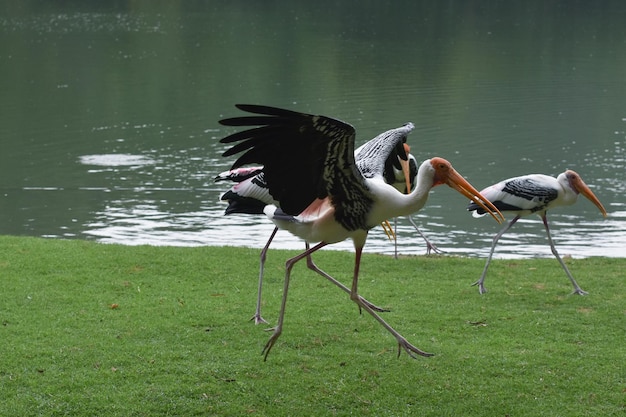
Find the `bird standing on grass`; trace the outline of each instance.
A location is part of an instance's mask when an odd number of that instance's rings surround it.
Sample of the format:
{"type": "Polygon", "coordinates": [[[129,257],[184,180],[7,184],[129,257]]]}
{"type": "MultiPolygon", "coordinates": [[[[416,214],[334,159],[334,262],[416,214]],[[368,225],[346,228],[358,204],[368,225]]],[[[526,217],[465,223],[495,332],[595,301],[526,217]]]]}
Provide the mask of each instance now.
{"type": "MultiPolygon", "coordinates": [[[[225,215],[236,213],[245,214],[263,214],[264,206],[272,204],[280,207],[280,203],[272,198],[261,166],[255,167],[242,167],[223,172],[216,177],[216,181],[230,181],[236,183],[232,187],[221,195],[220,200],[228,202],[225,215]]],[[[408,154],[409,148],[406,143],[399,142],[385,162],[384,175],[386,181],[393,182],[394,187],[399,188],[410,189],[410,178],[415,177],[417,169],[415,166],[410,172],[409,160],[415,161],[414,157],[408,154]],[[402,180],[404,184],[399,185],[402,180]]],[[[269,247],[279,229],[275,227],[260,254],[260,263],[256,309],[252,319],[256,324],[269,323],[261,316],[262,285],[266,258],[269,247]]],[[[375,137],[355,151],[358,166],[358,156],[360,151],[370,148],[380,141],[387,141],[391,136],[398,135],[405,140],[408,129],[412,129],[413,125],[406,125],[400,128],[387,131],[375,137]]],[[[350,289],[322,270],[314,263],[311,254],[307,258],[307,267],[330,281],[344,291],[350,294],[350,289]]],[[[396,236],[389,222],[385,220],[382,225],[389,238],[395,241],[396,236]]],[[[389,311],[376,306],[363,299],[367,303],[376,311],[382,312],[389,311]]],[[[306,241],[305,250],[309,250],[310,246],[306,241]]]]}
{"type": "MultiPolygon", "coordinates": [[[[262,353],[265,359],[282,332],[291,270],[295,263],[327,245],[352,238],[355,248],[355,264],[349,298],[371,315],[397,339],[398,356],[403,348],[411,357],[433,355],[416,348],[380,317],[359,295],[358,284],[360,262],[368,231],[387,218],[410,214],[422,208],[432,187],[442,184],[447,184],[475,202],[500,222],[501,214],[464,179],[457,173],[448,161],[438,157],[424,161],[418,170],[417,184],[409,195],[402,194],[383,180],[384,161],[403,138],[390,139],[371,149],[359,159],[359,168],[354,156],[355,129],[344,122],[323,116],[311,115],[272,107],[252,105],[236,105],[240,109],[256,115],[224,119],[219,122],[224,125],[254,127],[223,138],[221,143],[237,143],[222,155],[226,157],[244,152],[234,163],[231,170],[249,164],[261,164],[271,195],[281,206],[267,205],[263,211],[278,227],[286,230],[308,242],[320,242],[313,247],[286,261],[285,281],[278,322],[262,353]]],[[[412,129],[407,126],[406,135],[412,129]]]]}
{"type": "MultiPolygon", "coordinates": [[[[545,228],[552,253],[558,260],[574,287],[574,293],[581,295],[587,294],[578,284],[559,255],[552,240],[547,218],[547,211],[554,207],[571,205],[576,202],[580,193],[596,205],[605,218],[608,214],[602,204],[577,173],[571,170],[567,170],[556,177],[540,174],[525,175],[504,180],[481,191],[481,195],[485,196],[490,201],[502,212],[515,214],[514,218],[494,236],[490,252],[480,279],[472,285],[478,285],[480,294],[485,293],[484,280],[496,245],[501,236],[513,226],[520,218],[535,213],[542,219],[545,228]]],[[[468,205],[468,210],[473,212],[474,217],[478,217],[485,214],[484,209],[472,202],[468,205]]]]}

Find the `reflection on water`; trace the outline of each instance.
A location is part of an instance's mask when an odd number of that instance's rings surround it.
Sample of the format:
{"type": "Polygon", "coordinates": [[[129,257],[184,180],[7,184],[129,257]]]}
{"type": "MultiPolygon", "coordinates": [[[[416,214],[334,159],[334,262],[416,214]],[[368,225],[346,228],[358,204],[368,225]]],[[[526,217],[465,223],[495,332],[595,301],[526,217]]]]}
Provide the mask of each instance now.
{"type": "Polygon", "coordinates": [[[110,167],[121,166],[135,166],[137,167],[147,165],[156,164],[158,161],[148,157],[140,155],[120,154],[106,154],[102,155],[84,155],[79,157],[80,163],[87,165],[106,166],[110,167]]]}
{"type": "MultiPolygon", "coordinates": [[[[242,215],[224,216],[218,211],[204,211],[178,214],[159,211],[157,205],[149,200],[128,208],[110,207],[96,215],[94,222],[85,225],[85,234],[103,242],[131,244],[175,245],[180,246],[215,245],[248,246],[262,248],[270,235],[274,225],[265,219],[242,215]]],[[[560,254],[577,257],[600,256],[623,257],[626,238],[626,211],[612,213],[610,219],[605,221],[585,221],[577,216],[550,215],[554,239],[560,254]]],[[[451,230],[435,216],[419,215],[415,218],[424,234],[448,255],[487,256],[492,238],[498,227],[484,227],[491,232],[451,230]]],[[[521,258],[551,255],[541,220],[523,219],[500,240],[496,252],[496,257],[509,258],[521,258]]],[[[399,254],[425,254],[425,244],[409,223],[401,222],[397,227],[399,254]]],[[[395,250],[393,242],[389,241],[381,228],[376,228],[370,234],[365,252],[393,254],[395,250]]],[[[304,248],[302,241],[286,232],[279,232],[271,247],[285,249],[304,248]]],[[[339,250],[353,250],[351,242],[345,241],[328,247],[339,250]]],[[[121,206],[132,202],[120,202],[121,206]]]]}
{"type": "MultiPolygon", "coordinates": [[[[263,247],[274,226],[263,216],[223,215],[224,204],[217,203],[220,192],[225,191],[212,183],[213,175],[207,174],[203,188],[174,188],[144,187],[80,190],[91,193],[107,193],[107,205],[93,214],[93,219],[83,224],[82,234],[100,241],[114,243],[188,246],[205,245],[223,245],[263,247]]],[[[624,256],[623,250],[626,239],[626,205],[611,204],[609,218],[603,219],[593,206],[583,198],[576,204],[586,206],[582,215],[567,214],[573,207],[562,208],[548,214],[557,246],[562,254],[576,257],[599,256],[624,256]]],[[[455,199],[456,208],[446,211],[437,201],[437,195],[451,193],[443,187],[439,187],[432,193],[429,204],[413,217],[421,229],[439,248],[452,255],[487,256],[492,236],[500,227],[488,218],[473,219],[464,209],[465,200],[455,199]],[[451,219],[466,218],[459,224],[471,226],[451,228],[451,219]]],[[[496,250],[496,257],[521,257],[552,256],[539,217],[522,218],[501,240],[496,250]]],[[[145,169],[153,165],[154,158],[123,155],[95,155],[79,159],[83,164],[104,166],[106,161],[110,161],[118,179],[124,179],[141,165],[145,169]]],[[[425,252],[425,244],[405,218],[397,219],[397,251],[402,254],[421,254],[425,252]]],[[[365,251],[392,254],[396,251],[394,243],[388,240],[380,227],[371,231],[365,251]]],[[[286,232],[280,232],[271,247],[287,249],[302,248],[303,242],[286,232]]],[[[332,249],[352,250],[352,242],[347,241],[330,246],[332,249]]],[[[177,160],[175,156],[160,155],[161,160],[177,160]]],[[[602,190],[594,186],[595,193],[602,194],[602,190]]],[[[98,173],[86,166],[87,172],[98,173]]],[[[171,167],[176,166],[173,161],[166,164],[171,167]]]]}
{"type": "MultiPolygon", "coordinates": [[[[110,185],[105,187],[92,186],[69,189],[58,187],[26,187],[6,193],[26,212],[37,212],[42,202],[47,210],[58,214],[65,198],[82,203],[66,208],[69,217],[65,223],[52,228],[41,223],[51,221],[49,217],[26,216],[24,227],[42,237],[87,238],[109,243],[187,246],[222,245],[263,247],[274,227],[264,216],[222,215],[225,205],[218,202],[223,185],[212,183],[213,173],[223,170],[223,166],[208,173],[197,172],[193,175],[187,172],[189,164],[198,163],[196,168],[204,167],[204,161],[193,156],[194,152],[183,152],[184,157],[155,152],[151,155],[113,154],[85,155],[77,159],[87,177],[105,177],[110,185]],[[198,188],[180,186],[158,187],[154,183],[165,183],[161,176],[169,178],[174,173],[203,180],[198,188]]],[[[600,256],[622,257],[626,240],[626,204],[613,203],[607,207],[610,216],[605,220],[586,199],[580,199],[576,205],[586,207],[581,214],[567,213],[576,206],[561,208],[548,214],[555,242],[561,254],[577,257],[600,256]]],[[[464,209],[466,202],[454,196],[455,208],[443,207],[438,197],[454,193],[439,186],[431,194],[430,201],[423,210],[412,217],[430,240],[448,255],[487,256],[493,234],[501,227],[487,217],[475,219],[464,209]]],[[[537,216],[520,220],[499,242],[495,256],[504,258],[547,257],[551,255],[542,223],[537,216]]],[[[425,244],[405,218],[397,220],[397,251],[401,254],[425,254],[425,244]]],[[[375,228],[370,233],[365,252],[392,254],[396,251],[393,242],[389,241],[381,228],[375,228]]],[[[275,248],[291,249],[304,247],[300,240],[286,232],[280,232],[272,244],[275,248]]],[[[346,241],[328,247],[340,250],[352,250],[352,242],[346,241]]],[[[623,183],[599,180],[616,188],[623,187],[623,183]]],[[[604,188],[595,186],[593,191],[602,196],[604,188]]]]}
{"type": "MultiPolygon", "coordinates": [[[[243,245],[262,248],[273,227],[266,219],[247,216],[223,216],[224,206],[218,202],[223,187],[212,179],[234,161],[220,157],[225,148],[217,140],[234,131],[218,126],[217,119],[237,115],[236,102],[268,104],[337,117],[355,125],[359,144],[383,131],[411,121],[417,126],[408,139],[418,160],[437,155],[446,158],[478,189],[508,177],[531,173],[557,174],[568,168],[578,171],[607,208],[610,216],[605,220],[587,200],[549,213],[555,243],[563,256],[622,256],[626,242],[626,112],[623,105],[626,96],[623,18],[625,3],[611,0],[601,5],[555,1],[540,5],[500,1],[454,2],[357,3],[292,1],[286,6],[235,0],[228,2],[170,2],[167,7],[157,2],[14,2],[0,8],[0,92],[0,234],[92,239],[127,244],[188,245],[243,245]]],[[[499,227],[491,218],[474,219],[465,210],[466,201],[445,186],[434,189],[425,208],[413,217],[423,232],[440,248],[452,255],[485,256],[499,227]]],[[[522,220],[500,240],[495,257],[551,256],[543,228],[537,217],[522,220]]],[[[426,247],[406,219],[398,219],[399,251],[404,254],[422,254],[426,247]]],[[[393,254],[394,246],[377,227],[371,233],[365,251],[393,254]]],[[[282,231],[273,245],[279,248],[302,248],[302,242],[282,231]]],[[[331,246],[352,251],[350,241],[331,246]]]]}

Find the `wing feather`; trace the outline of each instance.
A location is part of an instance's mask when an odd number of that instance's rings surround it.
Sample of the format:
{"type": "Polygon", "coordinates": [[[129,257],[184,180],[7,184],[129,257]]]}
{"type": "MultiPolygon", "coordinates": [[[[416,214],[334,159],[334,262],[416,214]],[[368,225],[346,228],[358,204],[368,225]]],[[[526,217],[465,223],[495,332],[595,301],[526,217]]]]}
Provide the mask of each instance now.
{"type": "MultiPolygon", "coordinates": [[[[527,213],[534,213],[546,210],[551,202],[558,198],[559,187],[557,181],[552,177],[541,174],[530,174],[505,180],[491,186],[482,191],[481,194],[491,202],[501,211],[505,211],[527,213]]],[[[468,210],[473,211],[475,210],[477,214],[485,214],[484,209],[471,202],[468,206],[468,210]]]]}
{"type": "Polygon", "coordinates": [[[220,120],[221,124],[229,126],[257,126],[250,129],[235,133],[222,139],[222,143],[237,143],[222,155],[229,156],[244,152],[235,162],[231,169],[254,163],[264,165],[263,171],[272,197],[279,202],[282,210],[289,215],[298,215],[317,198],[330,197],[334,204],[345,204],[349,199],[356,205],[368,199],[364,178],[356,167],[354,156],[355,130],[351,125],[335,119],[266,106],[239,104],[237,108],[260,116],[245,116],[220,120]]]}
{"type": "Polygon", "coordinates": [[[392,166],[396,166],[399,170],[398,157],[407,160],[408,156],[403,145],[407,140],[407,136],[414,128],[413,123],[408,123],[398,128],[389,130],[380,134],[357,149],[355,153],[358,168],[366,178],[383,177],[392,166]]]}

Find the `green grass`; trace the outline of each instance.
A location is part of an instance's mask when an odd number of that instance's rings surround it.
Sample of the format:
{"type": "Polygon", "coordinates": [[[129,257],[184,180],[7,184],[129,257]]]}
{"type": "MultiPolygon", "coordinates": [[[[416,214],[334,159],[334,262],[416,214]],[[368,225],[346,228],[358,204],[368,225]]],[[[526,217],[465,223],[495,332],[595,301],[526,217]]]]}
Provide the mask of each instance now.
{"type": "MultiPolygon", "coordinates": [[[[497,416],[626,416],[626,259],[597,258],[565,261],[589,297],[570,295],[572,288],[556,259],[494,260],[486,281],[489,292],[481,297],[472,285],[482,270],[484,260],[452,257],[408,257],[397,260],[386,256],[364,256],[360,292],[373,303],[393,309],[382,316],[417,347],[436,354],[433,358],[412,359],[404,353],[397,359],[395,340],[367,314],[361,315],[346,294],[300,265],[294,267],[284,331],[265,363],[260,353],[270,334],[248,320],[254,312],[259,251],[255,249],[206,247],[202,248],[132,247],[77,241],[0,237],[0,414],[8,416],[83,416],[228,415],[497,416]]],[[[272,251],[268,259],[264,297],[264,317],[273,323],[276,319],[282,290],[284,260],[296,252],[272,251]]],[[[348,284],[353,263],[353,253],[322,251],[315,258],[319,266],[348,284]]]]}

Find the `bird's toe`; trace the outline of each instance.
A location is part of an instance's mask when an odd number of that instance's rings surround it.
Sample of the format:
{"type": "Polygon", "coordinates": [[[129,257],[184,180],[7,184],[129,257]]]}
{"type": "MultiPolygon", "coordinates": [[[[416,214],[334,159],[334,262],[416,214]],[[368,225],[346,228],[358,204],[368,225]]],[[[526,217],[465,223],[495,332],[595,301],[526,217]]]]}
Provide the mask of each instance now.
{"type": "Polygon", "coordinates": [[[257,314],[255,314],[250,320],[255,322],[255,325],[264,324],[269,324],[261,315],[257,314]]]}

